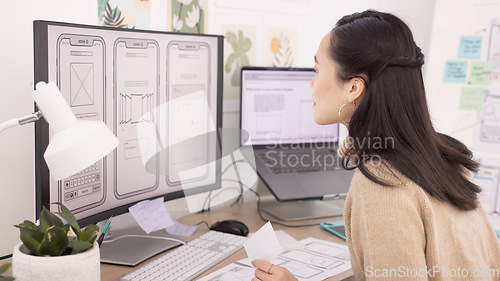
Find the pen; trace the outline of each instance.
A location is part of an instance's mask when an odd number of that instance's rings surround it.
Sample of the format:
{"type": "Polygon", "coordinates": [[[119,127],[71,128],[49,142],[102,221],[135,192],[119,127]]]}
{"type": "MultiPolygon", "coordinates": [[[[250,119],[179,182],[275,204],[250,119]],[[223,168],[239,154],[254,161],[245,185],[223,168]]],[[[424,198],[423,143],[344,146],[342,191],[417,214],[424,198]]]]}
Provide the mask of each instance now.
{"type": "Polygon", "coordinates": [[[97,242],[99,246],[100,247],[104,238],[105,235],[108,229],[112,219],[112,216],[111,216],[106,223],[102,233],[101,234],[97,241],[97,242]]]}

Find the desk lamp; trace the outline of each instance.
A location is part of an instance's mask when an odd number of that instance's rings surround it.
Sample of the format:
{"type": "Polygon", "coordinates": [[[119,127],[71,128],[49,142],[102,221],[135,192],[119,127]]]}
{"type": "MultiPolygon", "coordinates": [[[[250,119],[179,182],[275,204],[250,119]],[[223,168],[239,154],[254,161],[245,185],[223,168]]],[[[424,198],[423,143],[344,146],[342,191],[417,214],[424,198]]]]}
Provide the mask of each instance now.
{"type": "Polygon", "coordinates": [[[44,154],[45,161],[55,180],[60,180],[70,176],[86,168],[102,158],[118,146],[119,141],[103,122],[99,121],[83,120],[77,120],[63,96],[54,82],[46,83],[42,81],[36,84],[36,90],[32,92],[32,96],[40,110],[38,112],[22,117],[11,119],[0,124],[0,133],[5,129],[19,125],[22,125],[37,121],[43,116],[53,129],[53,135],[47,148],[44,154]]]}

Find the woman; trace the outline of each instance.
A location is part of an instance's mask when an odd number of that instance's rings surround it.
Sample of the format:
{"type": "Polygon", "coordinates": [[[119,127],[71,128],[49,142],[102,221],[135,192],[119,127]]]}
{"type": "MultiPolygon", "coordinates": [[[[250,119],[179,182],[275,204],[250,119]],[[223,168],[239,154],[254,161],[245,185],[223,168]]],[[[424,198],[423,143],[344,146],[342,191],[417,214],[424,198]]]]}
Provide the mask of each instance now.
{"type": "MultiPolygon", "coordinates": [[[[373,279],[386,280],[500,280],[500,246],[479,199],[480,188],[471,181],[470,172],[477,172],[478,164],[473,160],[471,151],[454,138],[438,133],[434,130],[427,107],[421,69],[424,62],[423,55],[417,46],[407,25],[398,18],[390,14],[370,10],[343,17],[322,40],[315,56],[315,76],[312,81],[315,121],[319,124],[343,123],[349,129],[349,136],[338,150],[347,169],[356,169],[345,204],[344,218],[353,271],[357,280],[373,279]]],[[[257,267],[254,280],[297,280],[286,269],[257,259],[253,264],[257,267]]]]}

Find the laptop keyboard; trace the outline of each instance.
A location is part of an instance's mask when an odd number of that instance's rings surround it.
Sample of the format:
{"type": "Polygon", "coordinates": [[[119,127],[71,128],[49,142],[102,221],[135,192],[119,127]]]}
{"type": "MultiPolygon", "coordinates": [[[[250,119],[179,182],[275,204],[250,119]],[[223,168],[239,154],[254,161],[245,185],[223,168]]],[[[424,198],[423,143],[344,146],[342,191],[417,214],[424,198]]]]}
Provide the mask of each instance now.
{"type": "Polygon", "coordinates": [[[319,150],[299,151],[291,149],[289,150],[278,150],[268,151],[264,153],[259,153],[258,156],[264,163],[267,168],[274,174],[276,174],[310,172],[325,171],[337,170],[341,168],[341,160],[336,153],[328,150],[319,150]]]}

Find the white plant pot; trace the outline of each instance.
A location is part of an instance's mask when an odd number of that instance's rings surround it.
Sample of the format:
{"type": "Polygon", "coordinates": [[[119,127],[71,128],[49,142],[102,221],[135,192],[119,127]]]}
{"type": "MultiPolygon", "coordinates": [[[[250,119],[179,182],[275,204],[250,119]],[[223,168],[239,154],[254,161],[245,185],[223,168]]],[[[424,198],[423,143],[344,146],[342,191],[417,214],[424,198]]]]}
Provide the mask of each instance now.
{"type": "Polygon", "coordinates": [[[29,250],[21,243],[17,244],[13,250],[12,265],[13,276],[16,281],[50,281],[93,281],[100,280],[100,253],[98,244],[95,242],[92,248],[79,254],[53,257],[43,257],[31,255],[29,250]]]}

